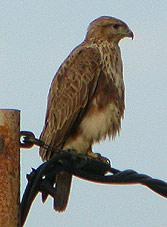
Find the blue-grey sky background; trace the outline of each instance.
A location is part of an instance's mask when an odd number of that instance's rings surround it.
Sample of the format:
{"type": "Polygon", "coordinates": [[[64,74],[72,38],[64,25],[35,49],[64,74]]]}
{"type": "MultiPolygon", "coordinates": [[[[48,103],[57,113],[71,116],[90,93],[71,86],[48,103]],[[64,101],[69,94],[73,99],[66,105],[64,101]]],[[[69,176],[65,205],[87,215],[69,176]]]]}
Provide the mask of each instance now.
{"type": "MultiPolygon", "coordinates": [[[[113,167],[123,170],[130,168],[142,173],[167,181],[167,67],[166,63],[167,55],[167,6],[166,1],[149,0],[145,1],[131,0],[91,0],[79,1],[73,0],[23,1],[19,0],[11,1],[0,1],[0,68],[1,74],[0,85],[0,108],[13,108],[21,110],[21,130],[30,130],[38,137],[43,127],[48,93],[51,81],[59,66],[75,46],[83,41],[89,23],[94,19],[103,15],[114,16],[126,22],[135,35],[135,40],[123,39],[120,44],[124,66],[124,77],[126,88],[126,111],[121,133],[114,141],[107,141],[94,146],[94,150],[109,158],[112,162],[113,167]]],[[[122,227],[126,226],[131,227],[165,227],[167,223],[167,200],[142,185],[127,186],[103,185],[88,182],[74,177],[68,207],[64,213],[56,213],[53,209],[53,202],[51,198],[43,205],[39,194],[31,208],[25,227],[46,227],[50,226],[71,227],[122,227]]],[[[34,147],[30,150],[21,150],[21,196],[27,182],[24,175],[30,172],[32,167],[37,168],[41,162],[38,152],[38,148],[34,147]]]]}

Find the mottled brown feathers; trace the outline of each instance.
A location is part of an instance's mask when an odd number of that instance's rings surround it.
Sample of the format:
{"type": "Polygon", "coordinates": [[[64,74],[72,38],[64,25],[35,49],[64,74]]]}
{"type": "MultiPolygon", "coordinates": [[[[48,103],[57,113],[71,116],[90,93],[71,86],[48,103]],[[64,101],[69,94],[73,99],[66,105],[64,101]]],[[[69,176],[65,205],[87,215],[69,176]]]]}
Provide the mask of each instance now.
{"type": "MultiPolygon", "coordinates": [[[[94,143],[106,138],[106,136],[114,138],[121,128],[121,120],[124,114],[124,93],[123,70],[120,49],[118,45],[119,41],[125,37],[129,37],[133,38],[133,34],[126,24],[120,20],[110,17],[102,17],[93,21],[89,27],[84,42],[74,49],[60,67],[53,80],[49,92],[47,110],[45,124],[40,139],[51,146],[64,149],[73,149],[77,152],[87,154],[91,152],[94,143]]],[[[65,172],[61,172],[56,179],[56,193],[55,209],[62,212],[66,207],[70,189],[71,179],[71,175],[65,172]]],[[[48,160],[53,154],[41,147],[40,154],[43,160],[48,160]]]]}
{"type": "MultiPolygon", "coordinates": [[[[48,99],[47,113],[46,117],[45,126],[43,131],[41,135],[41,139],[45,141],[47,144],[51,144],[53,146],[60,146],[63,142],[64,138],[69,132],[79,112],[84,108],[94,92],[100,71],[100,67],[99,69],[101,59],[98,49],[89,48],[85,48],[86,45],[83,44],[70,55],[62,65],[56,75],[52,83],[49,94],[48,99]]],[[[41,149],[41,155],[45,160],[45,150],[41,149]]]]}

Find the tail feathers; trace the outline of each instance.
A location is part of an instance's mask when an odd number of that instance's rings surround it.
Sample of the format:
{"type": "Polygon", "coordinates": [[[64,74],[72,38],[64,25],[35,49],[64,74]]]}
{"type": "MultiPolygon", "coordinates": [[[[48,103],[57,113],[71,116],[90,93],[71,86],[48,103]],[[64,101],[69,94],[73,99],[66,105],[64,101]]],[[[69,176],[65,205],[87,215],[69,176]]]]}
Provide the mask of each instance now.
{"type": "Polygon", "coordinates": [[[66,208],[68,201],[70,190],[71,183],[72,179],[72,175],[70,173],[63,171],[59,173],[56,178],[56,192],[54,200],[54,209],[59,212],[63,212],[66,208]]]}

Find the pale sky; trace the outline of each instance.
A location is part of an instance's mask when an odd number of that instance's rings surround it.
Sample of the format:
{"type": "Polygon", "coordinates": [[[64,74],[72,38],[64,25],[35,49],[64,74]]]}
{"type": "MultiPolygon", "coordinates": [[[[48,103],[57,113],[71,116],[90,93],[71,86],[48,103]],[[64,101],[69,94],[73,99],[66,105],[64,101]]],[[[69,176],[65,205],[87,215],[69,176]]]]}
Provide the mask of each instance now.
{"type": "MultiPolygon", "coordinates": [[[[166,1],[149,0],[145,1],[135,0],[91,0],[80,1],[72,0],[24,1],[18,0],[12,1],[6,0],[0,2],[0,62],[1,78],[0,83],[1,87],[0,92],[1,108],[12,108],[21,110],[21,130],[30,130],[38,137],[43,127],[45,114],[48,91],[53,77],[61,63],[71,51],[75,47],[83,40],[89,23],[96,18],[103,15],[114,16],[126,22],[135,35],[134,40],[124,39],[120,44],[124,66],[124,77],[126,89],[126,110],[120,135],[113,141],[102,142],[94,147],[94,151],[102,154],[111,160],[113,167],[121,170],[130,169],[167,181],[167,93],[167,69],[166,65],[167,53],[167,5],[166,1]]],[[[53,209],[53,202],[50,197],[43,205],[39,194],[31,207],[31,209],[24,227],[46,227],[50,226],[69,227],[142,227],[165,227],[167,223],[167,200],[142,185],[127,186],[103,185],[88,182],[74,177],[68,207],[64,213],[56,213],[53,209]]],[[[21,196],[27,183],[25,175],[31,171],[31,167],[37,168],[41,164],[41,160],[38,154],[38,147],[27,150],[21,150],[21,196]]]]}

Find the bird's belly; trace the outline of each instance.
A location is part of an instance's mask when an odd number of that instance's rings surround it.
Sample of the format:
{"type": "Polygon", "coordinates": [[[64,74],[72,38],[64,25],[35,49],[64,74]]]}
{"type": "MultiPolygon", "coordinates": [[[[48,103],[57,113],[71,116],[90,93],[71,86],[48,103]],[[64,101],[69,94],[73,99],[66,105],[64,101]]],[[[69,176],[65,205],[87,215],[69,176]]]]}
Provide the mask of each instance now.
{"type": "Polygon", "coordinates": [[[93,108],[87,113],[81,122],[80,127],[83,137],[90,141],[94,142],[98,142],[103,139],[107,136],[111,137],[115,137],[116,133],[119,131],[120,127],[120,121],[121,119],[120,112],[116,106],[112,103],[110,103],[104,108],[100,110],[93,108]]]}
{"type": "Polygon", "coordinates": [[[114,138],[120,128],[120,124],[121,116],[120,116],[118,108],[113,104],[108,104],[106,107],[99,111],[95,106],[91,105],[91,106],[80,123],[77,129],[78,133],[76,135],[69,137],[65,144],[64,145],[63,149],[73,149],[80,153],[87,153],[87,152],[95,142],[100,142],[100,140],[105,139],[107,135],[108,136],[114,138]]]}

